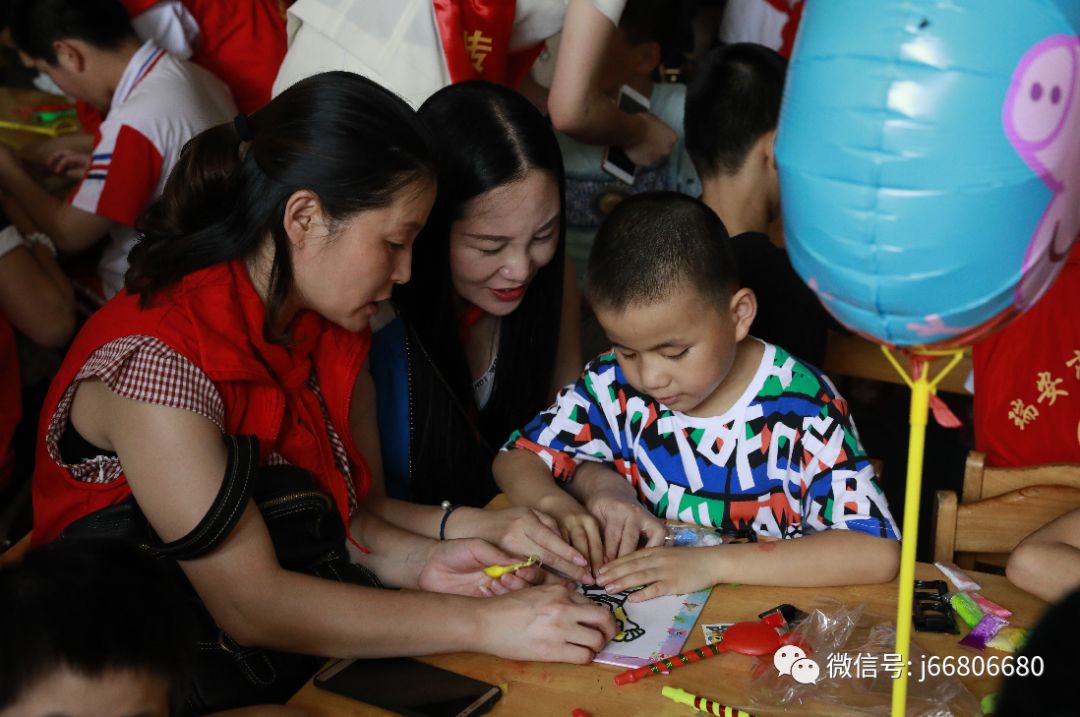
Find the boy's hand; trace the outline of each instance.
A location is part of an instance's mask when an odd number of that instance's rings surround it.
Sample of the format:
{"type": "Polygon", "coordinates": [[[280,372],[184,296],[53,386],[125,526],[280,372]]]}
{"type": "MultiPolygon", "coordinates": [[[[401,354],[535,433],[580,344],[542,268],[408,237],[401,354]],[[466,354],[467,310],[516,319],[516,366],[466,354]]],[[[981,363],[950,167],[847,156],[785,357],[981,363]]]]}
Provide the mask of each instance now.
{"type": "Polygon", "coordinates": [[[691,593],[716,584],[709,568],[709,560],[719,546],[696,548],[673,548],[667,547],[649,548],[631,553],[601,567],[597,576],[598,583],[612,594],[640,586],[647,587],[630,595],[629,602],[640,602],[664,595],[675,595],[691,593]]]}
{"type": "Polygon", "coordinates": [[[44,165],[53,154],[62,150],[67,150],[88,155],[93,152],[94,143],[92,135],[81,133],[73,133],[50,138],[43,141],[24,145],[19,152],[19,156],[25,160],[39,164],[44,165]]]}
{"type": "Polygon", "coordinates": [[[63,149],[55,152],[47,158],[46,165],[54,174],[66,176],[75,179],[80,179],[85,173],[91,158],[89,154],[63,149]]]}
{"type": "Polygon", "coordinates": [[[19,167],[19,161],[11,147],[4,143],[0,143],[0,178],[6,176],[11,169],[19,167]]]}
{"type": "Polygon", "coordinates": [[[636,165],[644,167],[653,166],[670,154],[677,140],[676,132],[655,114],[643,112],[635,115],[642,123],[639,141],[632,145],[624,148],[626,153],[636,165]]]}
{"type": "Polygon", "coordinates": [[[633,494],[627,495],[625,491],[603,490],[590,495],[586,502],[587,510],[598,519],[603,529],[604,559],[605,563],[637,551],[642,535],[647,538],[646,547],[664,546],[666,531],[663,522],[641,505],[633,494]]]}

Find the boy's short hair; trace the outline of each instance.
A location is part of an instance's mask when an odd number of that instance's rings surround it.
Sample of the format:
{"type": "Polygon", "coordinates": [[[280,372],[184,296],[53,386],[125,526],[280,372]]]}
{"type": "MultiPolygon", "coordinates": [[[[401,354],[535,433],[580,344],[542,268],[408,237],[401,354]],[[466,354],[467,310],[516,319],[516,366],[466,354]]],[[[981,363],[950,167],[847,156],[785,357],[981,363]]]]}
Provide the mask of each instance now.
{"type": "Polygon", "coordinates": [[[0,712],[16,702],[24,690],[61,668],[92,678],[113,670],[128,670],[164,677],[174,690],[174,703],[189,673],[195,649],[192,616],[175,581],[158,562],[134,546],[125,543],[100,540],[55,542],[30,551],[21,563],[0,570],[0,712]]]}
{"type": "Polygon", "coordinates": [[[739,172],[752,146],[761,136],[777,127],[784,85],[787,63],[776,51],[756,43],[737,43],[715,49],[707,55],[696,72],[687,92],[684,117],[685,145],[699,175],[704,178],[739,172]]]}
{"type": "Polygon", "coordinates": [[[718,306],[725,302],[738,285],[738,273],[728,233],[716,213],[699,200],[677,192],[647,192],[627,198],[612,210],[597,232],[589,258],[587,273],[587,295],[594,306],[621,311],[632,305],[652,303],[668,297],[674,289],[689,284],[718,306]]]}
{"type": "Polygon", "coordinates": [[[59,61],[52,44],[59,40],[76,39],[81,40],[96,48],[107,50],[117,49],[123,41],[136,37],[126,10],[119,0],[14,0],[9,20],[12,37],[18,49],[33,59],[43,60],[53,66],[59,61]]]}

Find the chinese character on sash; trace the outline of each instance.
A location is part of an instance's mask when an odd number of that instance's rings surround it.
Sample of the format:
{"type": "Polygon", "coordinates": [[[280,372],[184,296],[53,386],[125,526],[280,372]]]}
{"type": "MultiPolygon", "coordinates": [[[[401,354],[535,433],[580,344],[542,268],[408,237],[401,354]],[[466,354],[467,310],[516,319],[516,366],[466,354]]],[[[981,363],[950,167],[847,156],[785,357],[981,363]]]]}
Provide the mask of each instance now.
{"type": "Polygon", "coordinates": [[[1008,415],[1012,422],[1023,431],[1027,424],[1035,420],[1039,415],[1038,409],[1033,405],[1029,405],[1025,406],[1022,400],[1018,398],[1011,403],[1012,409],[1008,415]]]}
{"type": "Polygon", "coordinates": [[[1049,402],[1052,407],[1059,396],[1065,396],[1069,395],[1068,391],[1058,388],[1058,384],[1062,383],[1065,379],[1053,379],[1049,371],[1039,372],[1036,387],[1041,392],[1036,402],[1041,404],[1046,398],[1049,402]]]}
{"type": "Polygon", "coordinates": [[[1065,363],[1067,367],[1073,367],[1075,371],[1076,378],[1080,381],[1080,350],[1074,350],[1073,351],[1074,357],[1065,363]]]}
{"type": "Polygon", "coordinates": [[[464,34],[465,40],[465,49],[471,59],[474,69],[479,73],[483,73],[483,63],[485,59],[493,50],[493,41],[491,37],[486,36],[479,30],[470,33],[466,30],[464,34]]]}

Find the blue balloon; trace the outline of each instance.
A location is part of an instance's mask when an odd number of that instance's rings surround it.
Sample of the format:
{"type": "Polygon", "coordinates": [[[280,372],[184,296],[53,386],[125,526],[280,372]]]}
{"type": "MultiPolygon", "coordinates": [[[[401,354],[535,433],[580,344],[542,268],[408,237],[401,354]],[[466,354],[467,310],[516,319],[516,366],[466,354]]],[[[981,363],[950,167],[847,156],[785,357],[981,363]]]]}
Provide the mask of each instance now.
{"type": "Polygon", "coordinates": [[[1032,305],[1056,277],[1080,229],[1080,7],[1078,0],[810,0],[806,5],[789,69],[776,145],[787,247],[794,267],[839,321],[862,334],[895,346],[943,347],[971,343],[1032,305]]]}

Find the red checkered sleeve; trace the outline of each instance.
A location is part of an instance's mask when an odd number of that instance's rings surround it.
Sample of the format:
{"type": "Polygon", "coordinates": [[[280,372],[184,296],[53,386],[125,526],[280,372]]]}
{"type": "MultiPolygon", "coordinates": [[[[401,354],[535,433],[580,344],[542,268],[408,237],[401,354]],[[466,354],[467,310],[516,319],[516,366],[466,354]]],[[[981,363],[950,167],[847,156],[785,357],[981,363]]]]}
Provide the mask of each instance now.
{"type": "Polygon", "coordinates": [[[60,465],[68,469],[76,480],[98,483],[109,483],[121,475],[122,469],[116,456],[101,456],[72,465],[64,464],[59,454],[58,443],[69,420],[72,400],[80,382],[92,378],[99,379],[114,392],[122,397],[147,403],[192,411],[210,420],[224,432],[224,405],[215,385],[196,365],[155,337],[136,335],[113,340],[93,353],[64,394],[49,424],[46,435],[46,443],[50,456],[60,465]]]}
{"type": "MultiPolygon", "coordinates": [[[[97,483],[107,483],[117,479],[124,472],[117,456],[100,456],[75,464],[65,464],[60,457],[58,443],[69,420],[72,400],[80,382],[92,378],[100,380],[119,396],[133,400],[173,408],[189,410],[210,420],[224,433],[225,429],[224,405],[216,386],[195,364],[155,337],[136,335],[111,341],[94,352],[65,392],[49,424],[46,436],[47,448],[52,459],[69,471],[76,480],[97,483]]],[[[307,384],[319,401],[336,466],[345,477],[350,513],[358,506],[347,453],[343,442],[331,423],[324,398],[313,373],[307,384]]],[[[273,451],[268,458],[268,465],[289,464],[288,459],[273,451]]]]}

